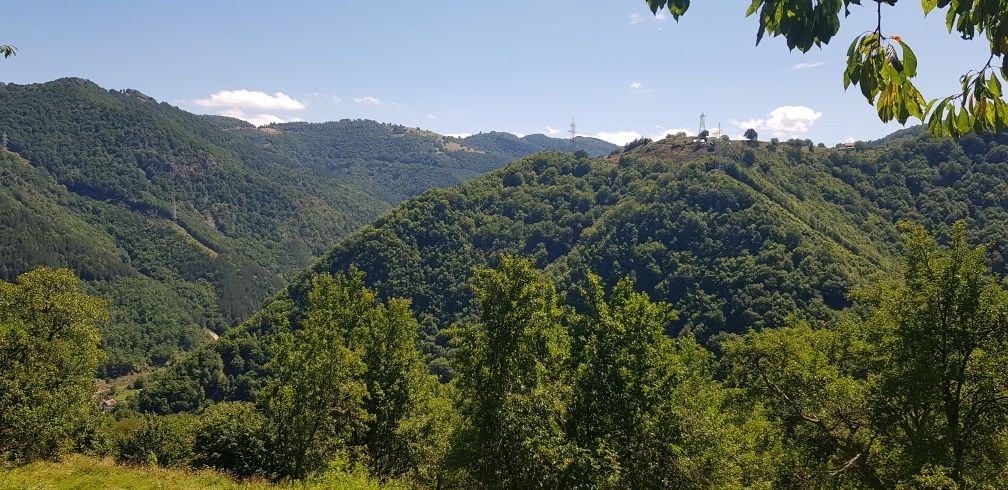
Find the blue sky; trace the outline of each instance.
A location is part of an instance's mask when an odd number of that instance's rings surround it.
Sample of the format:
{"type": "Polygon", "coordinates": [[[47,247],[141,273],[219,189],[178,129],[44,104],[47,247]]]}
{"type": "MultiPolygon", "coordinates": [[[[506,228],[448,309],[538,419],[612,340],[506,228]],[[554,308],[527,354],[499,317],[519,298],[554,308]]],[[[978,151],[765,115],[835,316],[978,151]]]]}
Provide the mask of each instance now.
{"type": "MultiPolygon", "coordinates": [[[[114,1],[62,2],[37,0],[5,4],[0,43],[15,44],[19,56],[0,62],[0,81],[20,83],[42,82],[65,76],[85,77],[107,88],[132,88],[196,113],[226,113],[258,122],[273,120],[323,121],[346,118],[368,118],[454,134],[494,130],[564,136],[574,115],[580,133],[622,142],[637,135],[654,136],[679,128],[695,130],[701,110],[708,115],[707,125],[734,136],[755,125],[763,138],[796,136],[830,144],[851,139],[875,139],[900,127],[881,124],[856,88],[845,92],[841,82],[847,46],[854,36],[875,26],[874,7],[856,7],[832,45],[805,53],[789,52],[782,39],[768,39],[755,47],[756,21],[743,15],[749,1],[696,1],[677,25],[669,16],[653,17],[642,0],[516,0],[500,1],[452,0],[388,2],[360,1],[114,1]]],[[[960,73],[986,63],[984,42],[961,40],[945,32],[942,11],[925,18],[917,1],[902,0],[896,7],[884,9],[883,32],[901,35],[915,50],[920,61],[918,85],[927,98],[948,95],[955,91],[960,73]]]]}

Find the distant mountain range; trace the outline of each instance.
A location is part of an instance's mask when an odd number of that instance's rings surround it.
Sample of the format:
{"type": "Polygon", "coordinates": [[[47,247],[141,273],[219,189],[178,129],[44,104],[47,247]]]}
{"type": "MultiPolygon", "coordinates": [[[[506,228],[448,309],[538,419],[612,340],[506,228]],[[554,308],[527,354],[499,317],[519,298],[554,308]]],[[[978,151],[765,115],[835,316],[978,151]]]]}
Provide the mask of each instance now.
{"type": "MultiPolygon", "coordinates": [[[[392,204],[433,187],[453,185],[535,151],[569,145],[569,141],[543,137],[519,139],[507,133],[489,133],[470,142],[405,127],[362,120],[321,123],[291,123],[258,128],[237,119],[192,114],[132,90],[106,90],[86,80],[70,78],[32,85],[0,84],[0,128],[7,146],[0,154],[0,278],[8,281],[37,266],[69,267],[87,281],[89,289],[111,301],[112,320],[101,333],[111,357],[103,369],[108,377],[169,360],[178,352],[196,347],[209,337],[205,329],[219,333],[245,319],[294,275],[341,237],[384,212],[392,204]]],[[[585,147],[606,154],[616,146],[586,139],[585,147]]]]}

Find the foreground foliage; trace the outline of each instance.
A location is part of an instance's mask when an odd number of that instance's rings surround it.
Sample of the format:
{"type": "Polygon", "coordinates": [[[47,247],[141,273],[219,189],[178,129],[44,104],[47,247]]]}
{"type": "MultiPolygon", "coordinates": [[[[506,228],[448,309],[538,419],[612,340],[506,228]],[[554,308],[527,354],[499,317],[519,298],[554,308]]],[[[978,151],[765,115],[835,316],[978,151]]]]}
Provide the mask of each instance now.
{"type": "Polygon", "coordinates": [[[20,462],[57,456],[72,445],[92,407],[90,401],[94,388],[93,374],[100,360],[98,324],[108,318],[104,302],[83,292],[79,280],[67,269],[38,269],[20,275],[15,283],[0,282],[0,465],[9,460],[20,462]]]}
{"type": "MultiPolygon", "coordinates": [[[[473,271],[473,314],[449,329],[453,380],[443,385],[425,367],[417,345],[419,326],[405,300],[380,300],[357,269],[311,277],[307,308],[297,316],[264,316],[274,333],[263,387],[255,392],[256,401],[212,404],[194,413],[138,416],[127,408],[95,419],[80,410],[63,414],[62,423],[79,429],[47,452],[16,454],[18,463],[59,455],[71,447],[132,465],[189,468],[211,467],[238,477],[276,481],[327,482],[353,475],[351,482],[379,481],[438,488],[999,488],[1007,484],[1008,450],[1008,289],[1003,278],[990,272],[986,248],[969,246],[964,223],[951,227],[944,246],[918,225],[903,224],[904,258],[901,275],[877,280],[857,290],[852,304],[822,326],[813,326],[796,312],[781,325],[713,339],[718,355],[689,334],[669,335],[669,327],[679,316],[669,303],[653,300],[625,277],[607,289],[602,278],[584,267],[572,271],[564,287],[528,259],[503,254],[496,265],[473,271]]],[[[45,304],[40,298],[15,293],[34,284],[29,275],[18,286],[5,285],[8,298],[34,297],[27,304],[45,304]]],[[[68,356],[95,351],[96,337],[90,346],[67,346],[68,356]]],[[[44,314],[24,322],[48,323],[44,314]]]]}

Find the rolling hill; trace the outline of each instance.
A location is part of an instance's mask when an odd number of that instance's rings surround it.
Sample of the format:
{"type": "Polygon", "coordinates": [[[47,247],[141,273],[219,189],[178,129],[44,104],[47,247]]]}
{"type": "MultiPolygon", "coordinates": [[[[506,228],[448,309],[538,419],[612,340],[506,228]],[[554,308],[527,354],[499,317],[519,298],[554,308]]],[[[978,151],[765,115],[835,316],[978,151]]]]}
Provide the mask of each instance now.
{"type": "Polygon", "coordinates": [[[236,119],[191,114],[132,90],[106,90],[86,80],[70,78],[32,85],[0,84],[0,127],[8,147],[0,151],[0,279],[9,280],[39,265],[69,267],[86,280],[90,290],[109,300],[113,319],[101,332],[110,357],[101,375],[114,376],[151,364],[164,364],[180,351],[188,350],[246,318],[316,256],[328,249],[335,240],[375,218],[395,202],[433,187],[448,186],[506,163],[512,156],[462,147],[437,134],[369,121],[345,121],[321,124],[295,123],[259,129],[236,119]]]}
{"type": "Polygon", "coordinates": [[[473,313],[469,283],[473,269],[495,264],[503,253],[530,256],[564,285],[592,270],[609,286],[627,275],[654,298],[671,302],[681,314],[669,333],[695,335],[702,339],[784,324],[787,316],[798,313],[815,324],[824,324],[848,304],[847,296],[859,283],[895,271],[901,247],[897,222],[912,219],[936,231],[957,220],[965,220],[990,247],[995,270],[1003,273],[1008,255],[1008,135],[963,138],[959,143],[918,134],[859,152],[805,147],[799,140],[776,148],[749,148],[740,143],[719,141],[701,145],[670,137],[609,158],[587,159],[554,152],[539,153],[452,188],[431,190],[396,206],[377,220],[344,238],[298,277],[265,309],[250,320],[158,377],[146,394],[147,409],[194,409],[209,400],[249,398],[262,378],[268,340],[284,323],[297,326],[311,276],[358,267],[381,296],[408,298],[424,329],[421,336],[433,370],[446,377],[444,328],[473,313]]]}

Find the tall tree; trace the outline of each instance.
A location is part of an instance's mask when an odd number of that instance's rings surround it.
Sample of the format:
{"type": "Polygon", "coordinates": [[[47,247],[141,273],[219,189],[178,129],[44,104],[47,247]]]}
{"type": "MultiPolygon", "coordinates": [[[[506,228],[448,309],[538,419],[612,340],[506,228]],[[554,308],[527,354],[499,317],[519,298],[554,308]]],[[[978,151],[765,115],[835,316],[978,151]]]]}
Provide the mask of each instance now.
{"type": "Polygon", "coordinates": [[[784,454],[776,482],[780,486],[815,487],[823,482],[839,487],[847,485],[888,488],[909,484],[930,488],[1001,487],[1008,483],[1004,472],[1008,459],[1008,290],[990,274],[984,247],[969,247],[963,223],[953,226],[949,246],[943,247],[919,225],[905,225],[905,268],[901,281],[884,281],[855,295],[866,317],[852,314],[829,329],[815,329],[799,321],[787,327],[754,332],[723,345],[733,378],[764,407],[783,438],[784,454]]]}
{"type": "Polygon", "coordinates": [[[670,337],[665,333],[677,315],[669,304],[651,301],[647,294],[634,291],[632,279],[621,279],[606,300],[599,276],[590,273],[581,293],[588,311],[574,320],[576,374],[573,401],[569,419],[571,437],[578,447],[578,456],[570,483],[593,488],[705,488],[738,486],[755,483],[745,480],[755,452],[744,444],[726,409],[726,392],[713,378],[713,356],[691,337],[670,337]]]}
{"type": "Polygon", "coordinates": [[[417,333],[419,326],[412,313],[409,300],[393,299],[386,305],[379,304],[372,310],[363,341],[363,360],[368,369],[363,377],[368,393],[364,406],[371,417],[358,442],[367,449],[371,470],[380,477],[398,477],[409,474],[415,479],[428,480],[434,478],[445,457],[454,422],[453,412],[450,401],[444,393],[448,388],[440,385],[437,378],[428,371],[417,347],[417,333]]]}
{"type": "Polygon", "coordinates": [[[1008,291],[990,275],[985,247],[972,248],[968,245],[964,224],[960,222],[952,227],[949,247],[942,247],[919,225],[904,225],[906,262],[902,284],[893,288],[879,288],[872,299],[878,308],[872,319],[873,326],[887,333],[882,349],[887,355],[887,362],[877,377],[877,394],[874,400],[883,434],[904,451],[911,472],[937,467],[959,485],[990,481],[991,476],[1003,472],[1008,460],[1004,451],[1004,439],[1008,426],[1008,291]]]}
{"type": "Polygon", "coordinates": [[[758,134],[755,129],[749,128],[745,131],[744,136],[750,146],[755,146],[759,143],[757,141],[758,139],[758,134]]]}
{"type": "Polygon", "coordinates": [[[867,381],[864,377],[875,349],[857,327],[861,322],[845,322],[835,328],[814,329],[806,322],[792,319],[788,326],[751,332],[744,336],[728,340],[722,346],[729,380],[741,386],[756,405],[763,406],[781,441],[778,456],[779,464],[774,477],[774,486],[785,488],[815,488],[821,485],[838,488],[851,484],[873,488],[885,488],[876,468],[877,431],[873,425],[867,381]]]}
{"type": "Polygon", "coordinates": [[[82,291],[77,277],[70,270],[41,268],[20,275],[14,284],[0,281],[0,460],[29,461],[34,459],[54,457],[67,448],[91,406],[90,400],[94,390],[94,376],[101,357],[98,323],[107,320],[106,303],[82,291]]]}
{"type": "Polygon", "coordinates": [[[473,288],[479,308],[479,322],[453,329],[454,363],[462,412],[470,430],[466,454],[472,474],[483,486],[493,488],[555,488],[569,460],[563,431],[570,394],[568,366],[570,345],[570,337],[564,325],[555,285],[535,269],[531,260],[503,255],[498,268],[478,270],[473,281],[473,288]]]}
{"type": "MultiPolygon", "coordinates": [[[[950,0],[922,0],[922,7],[925,15],[936,9],[945,11],[947,32],[955,31],[962,39],[971,40],[978,35],[986,38],[990,56],[978,69],[969,71],[961,77],[962,92],[937,100],[926,101],[912,81],[917,75],[917,57],[902,37],[883,29],[883,6],[893,7],[897,0],[877,0],[872,8],[877,21],[875,29],[855,37],[848,50],[847,66],[843,76],[844,87],[858,85],[869,104],[876,106],[880,118],[884,123],[895,119],[904,125],[910,116],[928,122],[929,127],[935,135],[949,134],[955,136],[971,131],[1000,131],[1008,125],[1008,105],[1005,101],[998,73],[1008,81],[1008,63],[1004,63],[1008,49],[1008,0],[972,1],[950,0]]],[[[804,53],[813,47],[828,44],[840,29],[842,8],[845,17],[851,14],[851,5],[862,5],[859,0],[753,0],[746,11],[747,17],[756,14],[759,25],[756,38],[757,44],[768,34],[772,37],[783,36],[789,49],[797,48],[804,53]]],[[[689,8],[690,0],[644,0],[653,13],[666,8],[677,21],[689,8]]]]}
{"type": "Polygon", "coordinates": [[[367,389],[361,378],[366,368],[358,351],[350,345],[350,338],[357,338],[366,327],[367,314],[375,299],[374,294],[364,287],[361,273],[354,271],[334,277],[326,273],[313,278],[302,329],[295,333],[285,331],[277,336],[272,346],[273,356],[267,366],[272,372],[272,377],[260,395],[261,404],[274,429],[274,449],[278,475],[301,479],[323,469],[332,457],[345,448],[355,430],[359,430],[368,419],[363,404],[367,389]]]}

